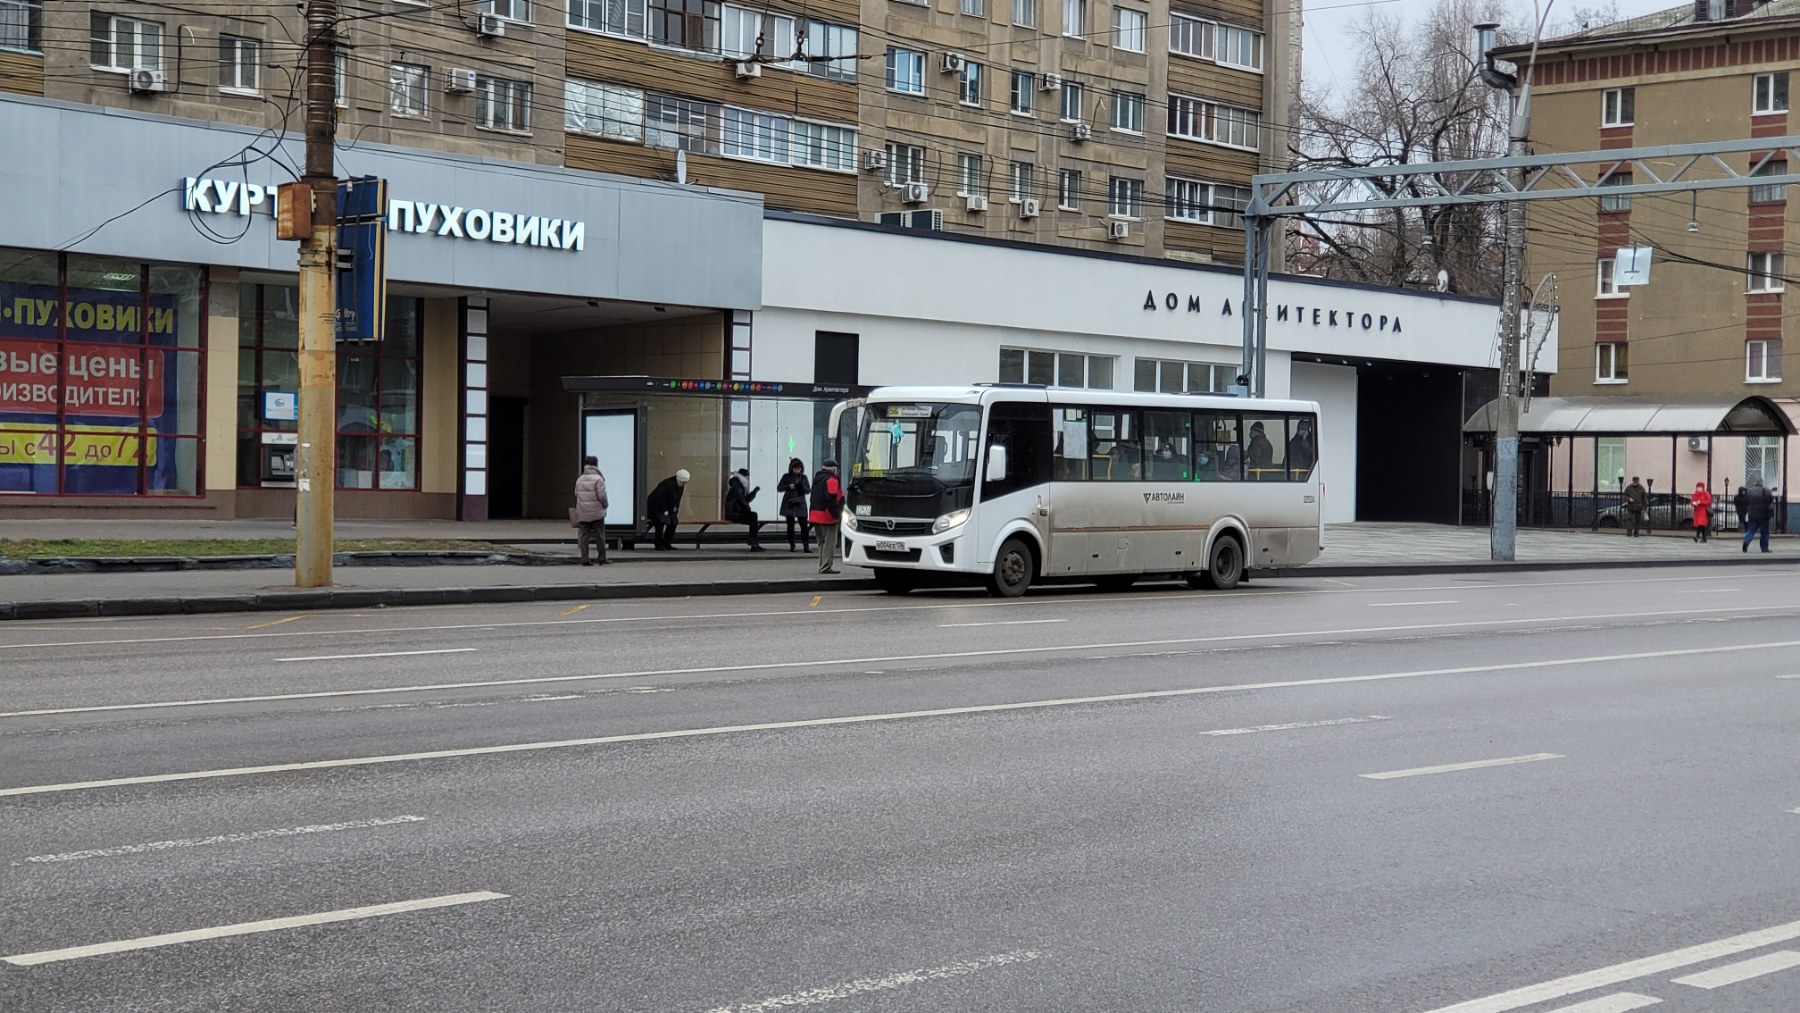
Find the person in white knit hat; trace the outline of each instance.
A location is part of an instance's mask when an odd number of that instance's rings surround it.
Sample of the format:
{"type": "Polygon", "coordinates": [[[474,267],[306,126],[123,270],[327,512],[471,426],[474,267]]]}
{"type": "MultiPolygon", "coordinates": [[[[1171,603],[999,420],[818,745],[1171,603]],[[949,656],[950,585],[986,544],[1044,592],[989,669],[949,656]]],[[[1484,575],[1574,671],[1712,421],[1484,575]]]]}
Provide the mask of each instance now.
{"type": "Polygon", "coordinates": [[[691,478],[688,470],[680,469],[672,476],[664,479],[652,490],[646,500],[646,515],[654,535],[654,547],[658,550],[671,551],[675,549],[673,540],[678,521],[679,509],[685,487],[691,478]]]}

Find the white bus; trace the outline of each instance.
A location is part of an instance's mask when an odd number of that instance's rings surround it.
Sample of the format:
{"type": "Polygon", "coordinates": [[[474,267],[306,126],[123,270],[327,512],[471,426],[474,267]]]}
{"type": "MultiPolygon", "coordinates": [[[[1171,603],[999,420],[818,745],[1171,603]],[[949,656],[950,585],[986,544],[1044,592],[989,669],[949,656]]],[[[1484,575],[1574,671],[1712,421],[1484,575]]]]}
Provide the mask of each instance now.
{"type": "Polygon", "coordinates": [[[883,590],[901,594],[923,584],[979,579],[997,596],[1019,596],[1034,582],[1084,580],[1120,590],[1146,575],[1178,575],[1195,587],[1232,588],[1255,566],[1299,565],[1316,558],[1321,546],[1317,403],[1186,394],[1143,394],[998,384],[957,387],[887,387],[835,407],[832,419],[846,498],[841,536],[846,564],[870,568],[883,590]]]}

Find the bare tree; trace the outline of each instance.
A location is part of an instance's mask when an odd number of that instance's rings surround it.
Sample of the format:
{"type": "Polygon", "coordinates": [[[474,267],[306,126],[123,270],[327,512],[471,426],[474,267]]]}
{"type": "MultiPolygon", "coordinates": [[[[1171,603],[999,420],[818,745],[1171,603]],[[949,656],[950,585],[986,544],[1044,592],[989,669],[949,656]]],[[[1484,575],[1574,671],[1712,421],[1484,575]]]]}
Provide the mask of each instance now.
{"type": "MultiPolygon", "coordinates": [[[[1480,81],[1471,28],[1477,22],[1517,20],[1505,0],[1441,0],[1408,31],[1394,17],[1372,10],[1353,30],[1343,49],[1363,53],[1357,72],[1335,95],[1303,84],[1298,110],[1298,149],[1292,153],[1296,170],[1382,167],[1500,156],[1506,152],[1508,99],[1480,81]]],[[[1398,287],[1432,288],[1493,297],[1500,289],[1503,204],[1380,210],[1322,220],[1304,219],[1290,234],[1290,266],[1331,278],[1398,287]]],[[[1395,187],[1418,188],[1418,181],[1383,188],[1398,197],[1395,187]]]]}

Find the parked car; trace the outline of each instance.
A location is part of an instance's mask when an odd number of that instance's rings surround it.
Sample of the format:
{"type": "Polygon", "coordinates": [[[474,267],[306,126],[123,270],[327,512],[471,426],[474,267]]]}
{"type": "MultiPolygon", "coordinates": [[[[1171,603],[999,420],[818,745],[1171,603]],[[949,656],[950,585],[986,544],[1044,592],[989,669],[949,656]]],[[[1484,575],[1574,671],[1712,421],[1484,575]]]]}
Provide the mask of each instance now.
{"type": "MultiPolygon", "coordinates": [[[[1650,527],[1658,529],[1680,528],[1685,530],[1693,528],[1693,509],[1688,496],[1684,495],[1673,496],[1673,505],[1669,493],[1652,493],[1649,499],[1650,527]]],[[[1626,511],[1622,503],[1600,511],[1598,518],[1599,525],[1605,527],[1620,527],[1625,525],[1626,511]]]]}

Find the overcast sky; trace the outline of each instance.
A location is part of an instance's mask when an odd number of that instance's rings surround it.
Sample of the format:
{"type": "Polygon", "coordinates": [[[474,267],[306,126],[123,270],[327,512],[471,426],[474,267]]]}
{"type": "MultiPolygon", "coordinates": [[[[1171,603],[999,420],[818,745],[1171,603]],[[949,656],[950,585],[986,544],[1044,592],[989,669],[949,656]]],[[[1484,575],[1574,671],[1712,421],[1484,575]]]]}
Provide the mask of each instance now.
{"type": "MultiPolygon", "coordinates": [[[[1344,43],[1348,30],[1372,9],[1397,16],[1408,21],[1418,13],[1430,10],[1438,0],[1306,0],[1304,11],[1303,72],[1309,86],[1320,85],[1352,76],[1358,54],[1344,43]]],[[[1681,5],[1683,0],[1615,0],[1621,18],[1632,17],[1681,5]]],[[[1579,6],[1600,7],[1606,0],[1555,0],[1551,21],[1579,6]]],[[[1533,0],[1509,0],[1528,8],[1533,0]]]]}

